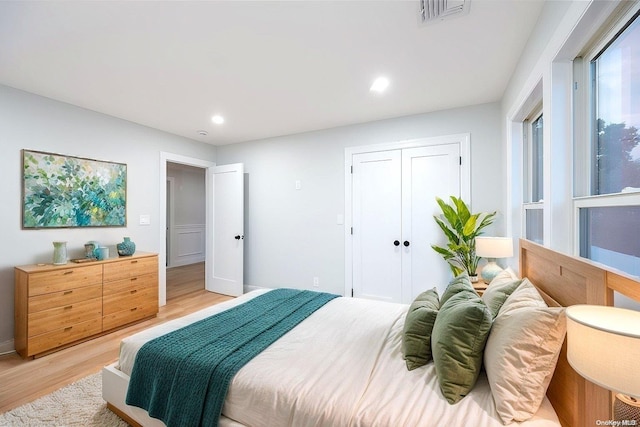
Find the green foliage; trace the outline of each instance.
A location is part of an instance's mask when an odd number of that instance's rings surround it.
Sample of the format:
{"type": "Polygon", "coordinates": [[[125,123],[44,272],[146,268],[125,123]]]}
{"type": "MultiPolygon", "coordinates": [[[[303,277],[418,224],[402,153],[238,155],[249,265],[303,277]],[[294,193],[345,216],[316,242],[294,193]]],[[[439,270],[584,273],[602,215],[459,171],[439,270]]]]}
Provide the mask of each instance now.
{"type": "Polygon", "coordinates": [[[635,126],[627,127],[625,123],[607,123],[602,119],[597,119],[598,138],[596,162],[597,170],[597,185],[596,194],[603,194],[618,193],[626,187],[640,188],[640,159],[633,155],[640,143],[640,134],[635,126]]]}
{"type": "Polygon", "coordinates": [[[442,216],[434,216],[434,219],[449,241],[446,247],[432,245],[433,249],[443,257],[448,263],[455,277],[464,271],[471,275],[475,275],[480,257],[476,256],[475,243],[475,238],[482,234],[482,230],[494,222],[496,212],[472,214],[463,200],[450,195],[452,204],[448,204],[439,198],[435,198],[442,211],[442,216]]]}

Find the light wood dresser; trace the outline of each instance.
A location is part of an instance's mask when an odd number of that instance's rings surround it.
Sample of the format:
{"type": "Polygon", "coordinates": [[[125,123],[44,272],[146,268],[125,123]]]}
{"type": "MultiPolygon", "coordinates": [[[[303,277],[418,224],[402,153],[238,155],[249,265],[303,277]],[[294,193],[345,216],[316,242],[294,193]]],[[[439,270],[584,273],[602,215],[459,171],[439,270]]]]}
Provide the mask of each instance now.
{"type": "Polygon", "coordinates": [[[37,357],[69,346],[123,326],[155,316],[158,311],[158,256],[152,253],[137,252],[132,256],[114,258],[98,261],[60,265],[30,265],[15,267],[15,334],[14,339],[16,351],[23,357],[37,357]]]}

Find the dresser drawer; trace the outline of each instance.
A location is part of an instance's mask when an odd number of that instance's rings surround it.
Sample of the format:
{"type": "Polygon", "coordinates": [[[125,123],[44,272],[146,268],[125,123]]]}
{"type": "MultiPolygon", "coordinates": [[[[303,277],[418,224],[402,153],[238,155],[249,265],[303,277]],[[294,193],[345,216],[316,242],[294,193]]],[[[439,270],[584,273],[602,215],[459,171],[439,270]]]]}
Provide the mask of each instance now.
{"type": "Polygon", "coordinates": [[[28,314],[28,337],[33,337],[41,334],[68,327],[87,321],[94,319],[100,319],[102,316],[102,298],[95,298],[93,299],[51,309],[28,314]]]}
{"type": "Polygon", "coordinates": [[[104,284],[102,290],[105,297],[123,292],[150,287],[156,287],[158,280],[157,273],[153,273],[119,280],[110,282],[104,284]]]}
{"type": "Polygon", "coordinates": [[[145,257],[129,259],[121,261],[113,262],[104,264],[104,282],[109,282],[157,272],[158,271],[157,256],[145,257]]]}
{"type": "Polygon", "coordinates": [[[28,354],[31,355],[42,353],[63,345],[76,341],[101,332],[102,330],[102,318],[99,318],[80,323],[37,336],[28,340],[28,354]]]}
{"type": "Polygon", "coordinates": [[[157,311],[158,303],[158,292],[156,286],[149,286],[138,289],[133,289],[103,297],[103,313],[105,316],[118,311],[127,310],[138,306],[142,304],[147,305],[154,305],[157,311]]]}
{"type": "Polygon", "coordinates": [[[29,275],[28,283],[28,295],[33,296],[62,291],[85,286],[102,283],[102,265],[89,266],[70,268],[57,269],[52,271],[33,273],[29,275]]]}
{"type": "Polygon", "coordinates": [[[154,304],[148,304],[144,303],[128,309],[115,312],[103,317],[103,330],[107,331],[108,330],[155,315],[158,311],[157,302],[154,304]]]}
{"type": "Polygon", "coordinates": [[[96,284],[97,285],[88,286],[57,292],[30,297],[28,300],[28,307],[29,313],[37,312],[63,306],[67,306],[73,304],[95,298],[100,298],[102,295],[102,285],[96,284]]]}

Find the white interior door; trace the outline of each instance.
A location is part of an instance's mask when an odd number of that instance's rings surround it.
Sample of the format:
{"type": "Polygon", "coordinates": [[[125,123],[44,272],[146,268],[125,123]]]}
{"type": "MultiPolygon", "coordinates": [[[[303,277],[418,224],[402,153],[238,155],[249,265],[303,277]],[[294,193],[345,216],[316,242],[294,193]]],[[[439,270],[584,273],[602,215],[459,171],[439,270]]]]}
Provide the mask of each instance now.
{"type": "Polygon", "coordinates": [[[243,164],[232,164],[212,167],[208,170],[211,187],[210,191],[213,191],[212,221],[213,227],[212,234],[209,238],[210,246],[207,250],[207,277],[205,281],[206,289],[213,292],[234,296],[243,295],[243,267],[244,219],[244,189],[243,164]]]}
{"type": "Polygon", "coordinates": [[[402,275],[403,273],[401,302],[409,303],[421,292],[436,287],[441,295],[450,279],[450,271],[443,259],[431,248],[431,244],[445,244],[444,236],[432,217],[440,213],[440,209],[436,201],[436,196],[448,201],[450,194],[460,198],[461,189],[460,168],[460,144],[452,144],[436,145],[402,150],[402,228],[403,238],[402,275]],[[410,246],[404,246],[406,241],[410,246]]]}
{"type": "Polygon", "coordinates": [[[353,196],[352,220],[353,228],[353,296],[358,297],[390,301],[401,301],[401,243],[401,154],[400,150],[353,155],[353,196]],[[398,286],[389,286],[394,283],[398,286]]]}

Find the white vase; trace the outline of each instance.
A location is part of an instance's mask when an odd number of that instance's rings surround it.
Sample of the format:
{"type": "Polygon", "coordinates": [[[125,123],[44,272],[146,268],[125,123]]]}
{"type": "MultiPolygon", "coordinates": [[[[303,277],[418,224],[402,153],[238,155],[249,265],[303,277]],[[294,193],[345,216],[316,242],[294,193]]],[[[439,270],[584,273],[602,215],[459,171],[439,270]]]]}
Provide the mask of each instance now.
{"type": "Polygon", "coordinates": [[[67,251],[66,242],[53,242],[54,247],[53,260],[53,265],[62,265],[67,264],[67,251]]]}

